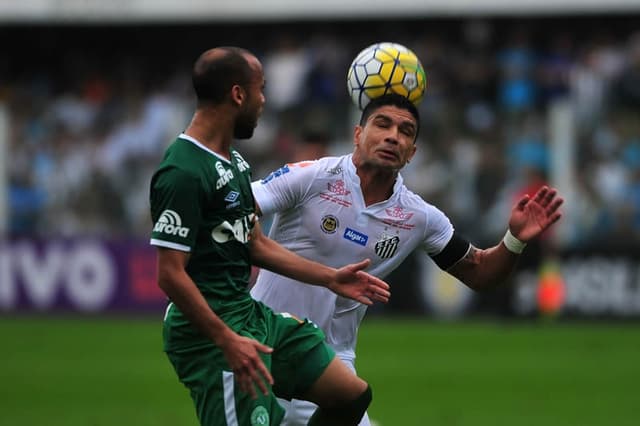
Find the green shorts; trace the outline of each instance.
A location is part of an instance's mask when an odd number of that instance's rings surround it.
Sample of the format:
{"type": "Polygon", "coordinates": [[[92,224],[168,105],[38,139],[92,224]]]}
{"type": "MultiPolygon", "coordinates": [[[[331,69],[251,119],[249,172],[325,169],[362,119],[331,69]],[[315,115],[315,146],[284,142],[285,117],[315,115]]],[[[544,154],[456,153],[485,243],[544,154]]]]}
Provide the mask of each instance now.
{"type": "Polygon", "coordinates": [[[250,396],[239,389],[221,351],[214,345],[190,349],[168,351],[167,354],[180,380],[190,391],[201,424],[205,426],[233,426],[279,425],[284,415],[284,411],[277,402],[276,397],[287,399],[300,398],[320,376],[332,360],[335,354],[331,348],[324,343],[324,333],[314,324],[306,320],[299,320],[287,314],[276,314],[264,305],[260,307],[251,326],[239,331],[238,333],[258,340],[275,350],[270,354],[261,354],[262,359],[274,378],[274,384],[268,395],[264,395],[257,389],[258,398],[254,400],[250,396]]]}

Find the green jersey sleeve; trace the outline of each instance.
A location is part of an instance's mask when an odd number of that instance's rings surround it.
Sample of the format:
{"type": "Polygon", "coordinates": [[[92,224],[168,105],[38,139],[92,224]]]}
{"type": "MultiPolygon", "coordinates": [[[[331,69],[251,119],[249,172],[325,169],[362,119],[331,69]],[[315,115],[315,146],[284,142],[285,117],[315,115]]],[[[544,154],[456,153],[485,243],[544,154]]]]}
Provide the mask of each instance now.
{"type": "Polygon", "coordinates": [[[201,185],[198,178],[176,167],[158,170],[152,179],[150,195],[151,215],[154,224],[151,235],[151,244],[158,246],[189,252],[195,247],[198,227],[201,222],[201,185]]]}

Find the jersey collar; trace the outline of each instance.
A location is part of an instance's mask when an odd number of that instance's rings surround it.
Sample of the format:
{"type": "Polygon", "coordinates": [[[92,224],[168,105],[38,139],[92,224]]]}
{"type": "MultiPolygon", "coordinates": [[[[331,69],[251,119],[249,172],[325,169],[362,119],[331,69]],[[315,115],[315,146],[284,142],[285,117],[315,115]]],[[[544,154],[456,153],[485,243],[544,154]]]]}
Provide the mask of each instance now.
{"type": "Polygon", "coordinates": [[[192,143],[202,149],[217,157],[220,160],[225,162],[229,164],[232,164],[229,160],[225,158],[208,148],[196,139],[190,136],[183,133],[181,133],[178,137],[179,139],[183,139],[192,143]]]}

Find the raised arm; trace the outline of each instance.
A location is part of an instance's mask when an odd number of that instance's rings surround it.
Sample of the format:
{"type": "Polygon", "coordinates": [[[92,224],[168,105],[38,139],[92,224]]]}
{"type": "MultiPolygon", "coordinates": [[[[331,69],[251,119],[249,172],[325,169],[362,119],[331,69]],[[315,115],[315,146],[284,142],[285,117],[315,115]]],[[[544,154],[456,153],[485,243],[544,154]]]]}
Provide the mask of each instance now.
{"type": "Polygon", "coordinates": [[[386,303],[390,297],[389,284],[363,271],[370,263],[369,259],[337,269],[304,258],[290,251],[264,235],[258,222],[255,223],[251,238],[251,256],[253,264],[304,283],[326,287],[337,294],[370,306],[376,301],[386,303]]]}
{"type": "Polygon", "coordinates": [[[510,275],[514,269],[520,254],[528,242],[538,237],[561,217],[560,207],[564,201],[557,193],[556,189],[544,186],[531,198],[527,195],[523,196],[512,209],[507,232],[504,238],[498,245],[483,250],[472,246],[464,257],[447,271],[474,290],[480,290],[494,287],[505,281],[510,275]]]}

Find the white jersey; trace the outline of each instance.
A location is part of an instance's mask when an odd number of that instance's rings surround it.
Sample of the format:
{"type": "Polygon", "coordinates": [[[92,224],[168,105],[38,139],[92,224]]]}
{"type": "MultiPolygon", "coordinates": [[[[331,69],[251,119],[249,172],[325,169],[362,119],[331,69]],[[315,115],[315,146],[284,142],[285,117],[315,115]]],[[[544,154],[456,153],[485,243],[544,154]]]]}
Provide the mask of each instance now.
{"type": "MultiPolygon", "coordinates": [[[[369,258],[372,262],[367,272],[382,279],[397,267],[417,248],[421,248],[432,256],[440,253],[453,236],[454,228],[444,213],[407,189],[399,174],[390,199],[366,207],[351,155],[347,155],[287,165],[260,181],[253,182],[252,187],[256,201],[264,215],[275,213],[269,236],[287,248],[306,258],[337,268],[369,258]]],[[[279,312],[287,312],[302,318],[309,318],[325,332],[327,341],[344,358],[355,358],[355,349],[358,327],[366,311],[366,305],[339,296],[324,287],[302,284],[267,270],[261,270],[251,295],[279,312]]]]}

